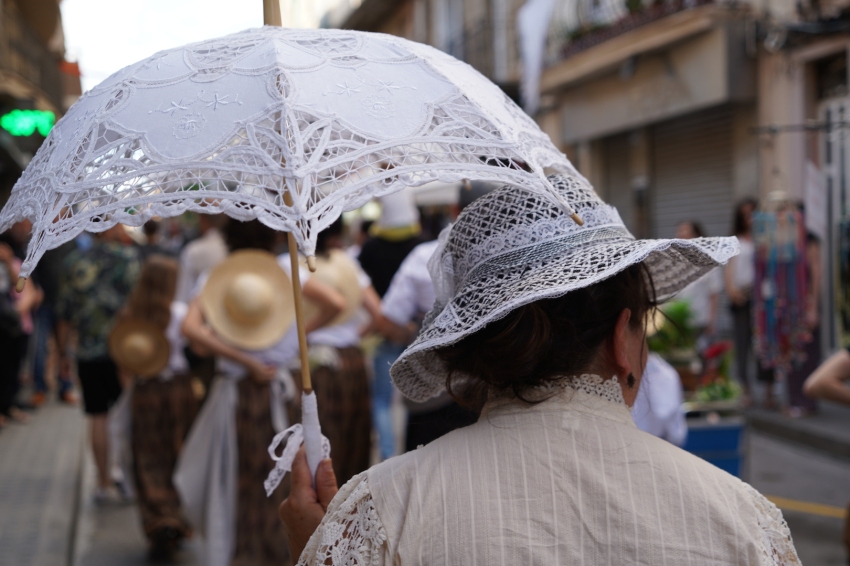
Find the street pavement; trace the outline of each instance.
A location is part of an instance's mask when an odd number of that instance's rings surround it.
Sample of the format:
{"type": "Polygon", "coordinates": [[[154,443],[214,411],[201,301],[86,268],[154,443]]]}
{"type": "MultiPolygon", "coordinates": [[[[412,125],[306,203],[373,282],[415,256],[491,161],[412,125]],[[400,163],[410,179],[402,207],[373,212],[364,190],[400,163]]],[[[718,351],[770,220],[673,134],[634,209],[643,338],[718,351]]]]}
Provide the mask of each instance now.
{"type": "MultiPolygon", "coordinates": [[[[135,504],[115,501],[100,505],[94,504],[93,495],[96,485],[96,475],[94,462],[91,452],[86,447],[82,470],[80,514],[77,521],[72,566],[141,566],[149,563],[147,559],[147,545],[141,526],[139,516],[135,504]]],[[[199,543],[195,540],[187,542],[174,558],[173,564],[181,566],[201,566],[199,543]]]]}
{"type": "Polygon", "coordinates": [[[49,402],[33,416],[29,424],[10,423],[0,433],[0,550],[0,566],[54,566],[68,564],[72,548],[71,536],[77,512],[82,448],[85,436],[84,418],[81,409],[49,402]]]}
{"type": "Polygon", "coordinates": [[[848,561],[842,542],[843,515],[850,500],[850,460],[830,456],[821,451],[752,431],[749,435],[749,460],[747,464],[746,480],[780,507],[789,526],[802,564],[817,566],[847,565],[848,561]]]}

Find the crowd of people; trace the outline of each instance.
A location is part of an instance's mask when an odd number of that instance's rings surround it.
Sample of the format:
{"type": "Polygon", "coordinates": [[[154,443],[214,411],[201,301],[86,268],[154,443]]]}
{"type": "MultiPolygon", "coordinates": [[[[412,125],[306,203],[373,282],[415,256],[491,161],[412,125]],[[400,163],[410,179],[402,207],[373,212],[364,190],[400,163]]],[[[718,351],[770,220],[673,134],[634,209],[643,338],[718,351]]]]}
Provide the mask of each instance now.
{"type": "MultiPolygon", "coordinates": [[[[551,180],[592,222],[609,215],[596,243],[576,244],[571,222],[534,194],[472,181],[461,186],[455,215],[468,208],[446,239],[425,239],[413,199],[407,191],[381,197],[381,217],[354,230],[339,220],[318,236],[316,273],[288,257],[284,237],[258,221],[242,222],[220,216],[198,215],[190,239],[176,222],[148,221],[135,241],[120,224],[49,251],[21,293],[13,291],[30,226],[19,222],[0,241],[0,357],[11,362],[0,365],[0,429],[10,420],[26,422],[28,410],[45,402],[51,388],[62,402],[77,403],[73,384],[78,382],[97,472],[97,503],[135,498],[153,559],[169,559],[188,536],[202,536],[205,564],[215,565],[313,563],[369,552],[373,565],[417,558],[420,563],[448,563],[455,554],[544,563],[580,562],[583,555],[607,556],[618,564],[635,552],[677,563],[696,553],[730,564],[743,552],[783,557],[776,564],[795,564],[796,556],[780,513],[751,488],[678,450],[686,435],[678,373],[656,354],[646,355],[645,320],[659,302],[674,295],[690,304],[694,329],[703,342],[717,338],[722,293],[728,297],[738,378],[750,403],[754,344],[752,316],[757,263],[752,231],[757,202],[746,200],[735,209],[734,240],[707,239],[699,222],[683,221],[668,248],[633,238],[596,195],[563,176],[551,180]],[[297,264],[307,313],[308,358],[323,432],[332,447],[332,459],[321,465],[314,483],[300,454],[282,487],[268,498],[262,484],[276,464],[266,451],[273,437],[300,419],[300,364],[291,288],[297,264]],[[404,438],[398,438],[393,406],[400,389],[405,398],[404,438]],[[608,499],[612,489],[629,503],[587,512],[608,499]],[[515,540],[520,525],[541,524],[545,531],[515,540]],[[526,236],[537,224],[546,224],[547,241],[526,236]],[[706,540],[691,523],[697,515],[709,523],[706,540]],[[633,423],[669,444],[636,435],[633,423]],[[23,397],[19,388],[26,373],[33,396],[23,397]],[[675,550],[663,540],[687,540],[695,538],[675,550]],[[629,453],[640,444],[646,456],[629,453]],[[633,468],[625,477],[611,471],[633,468]]],[[[802,385],[819,361],[812,345],[808,364],[785,375],[789,415],[800,416],[814,410],[802,385]]],[[[807,246],[812,306],[817,304],[817,244],[807,246]]],[[[774,370],[757,361],[757,378],[768,384],[763,403],[772,408],[774,370]]],[[[822,375],[807,393],[837,389],[822,375]]],[[[816,341],[815,307],[806,311],[812,342],[816,341]]],[[[846,370],[844,358],[828,367],[846,370]]]]}

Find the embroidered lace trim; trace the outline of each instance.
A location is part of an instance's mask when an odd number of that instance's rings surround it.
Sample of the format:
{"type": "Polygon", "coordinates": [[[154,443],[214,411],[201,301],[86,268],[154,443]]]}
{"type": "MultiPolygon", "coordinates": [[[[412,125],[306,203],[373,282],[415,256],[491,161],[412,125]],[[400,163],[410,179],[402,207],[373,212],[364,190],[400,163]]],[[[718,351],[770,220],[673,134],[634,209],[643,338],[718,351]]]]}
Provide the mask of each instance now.
{"type": "Polygon", "coordinates": [[[568,389],[575,391],[581,391],[590,395],[596,396],[614,403],[625,405],[625,401],[622,394],[622,389],[616,376],[607,379],[595,374],[581,374],[581,375],[566,377],[555,381],[551,381],[540,387],[535,388],[530,395],[530,399],[544,399],[559,391],[568,389]]]}
{"type": "Polygon", "coordinates": [[[744,483],[745,489],[750,495],[756,508],[757,520],[762,535],[761,558],[760,562],[761,566],[797,566],[801,564],[792,540],[790,530],[779,509],[749,484],[744,483]]]}
{"type": "Polygon", "coordinates": [[[299,566],[317,566],[321,565],[348,566],[360,566],[365,565],[376,566],[380,563],[387,536],[376,510],[370,493],[366,474],[361,474],[350,481],[340,490],[328,510],[323,521],[310,539],[297,564],[299,566]]]}

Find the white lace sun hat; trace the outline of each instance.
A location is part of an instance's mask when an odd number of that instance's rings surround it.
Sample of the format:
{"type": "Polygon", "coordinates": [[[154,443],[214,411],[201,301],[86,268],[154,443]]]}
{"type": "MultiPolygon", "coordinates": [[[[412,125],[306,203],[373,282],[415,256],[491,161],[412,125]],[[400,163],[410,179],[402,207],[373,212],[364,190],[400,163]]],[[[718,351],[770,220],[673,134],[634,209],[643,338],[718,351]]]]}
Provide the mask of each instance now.
{"type": "Polygon", "coordinates": [[[558,297],[574,290],[590,286],[614,275],[633,265],[644,262],[652,277],[658,301],[666,300],[690,283],[738,253],[738,243],[735,237],[653,240],[638,240],[627,230],[615,208],[603,202],[585,180],[556,174],[548,179],[585,222],[580,227],[547,198],[517,187],[505,186],[482,197],[465,209],[453,226],[442,232],[439,246],[428,264],[437,298],[434,308],[428,313],[418,336],[390,369],[393,380],[402,393],[414,401],[423,401],[445,390],[446,370],[434,350],[457,342],[519,307],[539,300],[558,297]]]}

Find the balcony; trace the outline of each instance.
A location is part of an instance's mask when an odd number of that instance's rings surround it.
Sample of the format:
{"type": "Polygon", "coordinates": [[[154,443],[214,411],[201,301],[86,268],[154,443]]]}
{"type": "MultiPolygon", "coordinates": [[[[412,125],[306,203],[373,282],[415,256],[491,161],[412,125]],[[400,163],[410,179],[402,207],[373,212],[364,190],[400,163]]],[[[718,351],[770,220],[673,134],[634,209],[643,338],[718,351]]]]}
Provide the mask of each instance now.
{"type": "Polygon", "coordinates": [[[453,38],[449,43],[447,53],[467,63],[488,78],[493,79],[494,73],[494,50],[492,25],[485,18],[463,30],[462,34],[453,38]]]}
{"type": "Polygon", "coordinates": [[[39,103],[51,106],[50,110],[59,112],[62,106],[62,77],[57,65],[58,57],[42,43],[20,15],[13,4],[8,2],[3,5],[2,20],[0,20],[0,73],[2,73],[2,90],[16,98],[23,99],[40,99],[39,103]]]}
{"type": "Polygon", "coordinates": [[[581,9],[582,3],[579,3],[575,14],[570,14],[562,26],[554,26],[558,31],[549,35],[549,54],[547,62],[550,66],[581,52],[668,16],[696,7],[713,3],[714,0],[677,0],[658,2],[646,5],[640,0],[617,0],[599,5],[599,0],[591,0],[595,5],[581,9]]]}

